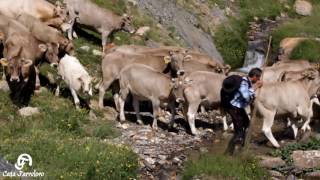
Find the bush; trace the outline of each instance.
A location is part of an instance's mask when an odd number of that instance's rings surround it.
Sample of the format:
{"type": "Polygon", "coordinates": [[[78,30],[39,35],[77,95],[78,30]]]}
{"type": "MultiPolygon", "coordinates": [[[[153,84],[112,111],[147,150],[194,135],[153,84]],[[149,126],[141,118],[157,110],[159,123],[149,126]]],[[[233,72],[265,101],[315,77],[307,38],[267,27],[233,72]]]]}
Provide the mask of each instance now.
{"type": "Polygon", "coordinates": [[[308,60],[312,62],[316,62],[320,60],[320,43],[319,41],[311,40],[307,40],[302,42],[296,47],[295,47],[291,54],[290,59],[294,59],[292,60],[299,59],[304,59],[308,60]]]}
{"type": "Polygon", "coordinates": [[[248,179],[268,179],[268,175],[266,171],[258,166],[256,161],[254,158],[246,156],[242,157],[235,157],[227,156],[216,154],[202,154],[199,159],[200,160],[194,161],[188,161],[184,170],[183,175],[183,179],[192,179],[192,177],[197,176],[205,175],[206,176],[212,177],[212,179],[237,179],[241,180],[248,179]]]}

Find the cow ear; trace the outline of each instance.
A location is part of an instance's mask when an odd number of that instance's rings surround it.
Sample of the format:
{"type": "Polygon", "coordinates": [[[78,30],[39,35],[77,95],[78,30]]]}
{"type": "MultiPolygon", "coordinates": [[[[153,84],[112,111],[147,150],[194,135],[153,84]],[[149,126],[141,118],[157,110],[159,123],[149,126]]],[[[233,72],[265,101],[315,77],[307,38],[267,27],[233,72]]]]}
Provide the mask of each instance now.
{"type": "Polygon", "coordinates": [[[187,55],[184,57],[184,61],[189,61],[193,58],[192,57],[191,55],[187,55]]]}
{"type": "Polygon", "coordinates": [[[165,56],[164,59],[165,64],[169,64],[171,62],[171,58],[169,56],[165,56]]]}
{"type": "Polygon", "coordinates": [[[39,44],[38,48],[39,48],[41,52],[43,52],[47,51],[47,47],[48,49],[47,45],[43,44],[39,44]]]}
{"type": "Polygon", "coordinates": [[[1,58],[0,60],[0,64],[3,66],[8,66],[8,60],[5,58],[1,58]]]}

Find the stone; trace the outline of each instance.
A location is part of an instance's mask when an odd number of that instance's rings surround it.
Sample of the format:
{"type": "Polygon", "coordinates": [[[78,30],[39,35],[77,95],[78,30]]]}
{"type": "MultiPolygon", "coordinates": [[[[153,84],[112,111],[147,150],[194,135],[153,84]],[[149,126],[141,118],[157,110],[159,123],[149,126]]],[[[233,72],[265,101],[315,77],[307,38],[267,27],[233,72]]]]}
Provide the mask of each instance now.
{"type": "Polygon", "coordinates": [[[89,119],[92,121],[97,120],[98,119],[94,112],[91,110],[90,109],[89,115],[89,119]]]}
{"type": "Polygon", "coordinates": [[[149,30],[150,32],[150,27],[148,26],[145,26],[141,27],[137,30],[135,34],[140,36],[144,36],[149,30]]]}
{"type": "Polygon", "coordinates": [[[136,4],[138,3],[134,0],[127,0],[129,4],[133,5],[134,6],[138,5],[136,4]]]}
{"type": "Polygon", "coordinates": [[[319,171],[310,172],[305,174],[304,178],[307,179],[312,180],[315,179],[313,180],[320,179],[320,171],[318,170],[319,171]]]}
{"type": "Polygon", "coordinates": [[[93,51],[92,49],[92,54],[96,56],[102,56],[103,54],[104,53],[98,50],[94,49],[93,51]]]}
{"type": "Polygon", "coordinates": [[[292,157],[294,166],[298,169],[303,169],[316,168],[320,168],[320,151],[318,150],[303,151],[299,150],[300,151],[293,151],[292,155],[290,156],[292,157]]]}
{"type": "Polygon", "coordinates": [[[19,110],[18,112],[20,116],[26,117],[38,114],[40,113],[39,109],[36,107],[26,107],[19,109],[19,110]]]}
{"type": "Polygon", "coordinates": [[[8,92],[10,90],[8,85],[6,81],[0,81],[0,90],[6,92],[8,92]]]}
{"type": "Polygon", "coordinates": [[[279,157],[264,156],[260,156],[258,157],[262,160],[259,163],[261,167],[272,169],[273,168],[281,167],[286,165],[285,161],[283,160],[279,157]]]}
{"type": "Polygon", "coordinates": [[[83,51],[89,52],[90,48],[89,46],[81,46],[80,49],[85,50],[83,51]]]}
{"type": "Polygon", "coordinates": [[[118,113],[115,109],[111,107],[105,106],[103,110],[104,112],[104,119],[108,120],[112,120],[113,121],[117,120],[118,113]]]}
{"type": "Polygon", "coordinates": [[[294,3],[294,8],[297,14],[305,16],[310,16],[312,13],[312,8],[313,8],[311,3],[307,1],[303,0],[296,0],[295,5],[294,3]]]}
{"type": "Polygon", "coordinates": [[[279,179],[283,179],[284,177],[285,176],[281,173],[277,171],[271,170],[268,171],[271,177],[279,179]]]}

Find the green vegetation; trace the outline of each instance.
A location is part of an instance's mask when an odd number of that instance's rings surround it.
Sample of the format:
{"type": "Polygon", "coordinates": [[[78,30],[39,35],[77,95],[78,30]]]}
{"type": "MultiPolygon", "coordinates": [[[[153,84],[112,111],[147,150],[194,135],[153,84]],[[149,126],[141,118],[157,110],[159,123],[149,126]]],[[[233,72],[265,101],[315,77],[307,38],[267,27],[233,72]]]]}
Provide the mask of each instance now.
{"type": "Polygon", "coordinates": [[[272,153],[273,156],[279,156],[289,164],[292,164],[293,162],[291,158],[291,155],[293,151],[300,150],[319,150],[320,148],[320,140],[313,138],[311,138],[308,142],[300,144],[298,143],[292,144],[278,150],[276,150],[273,152],[272,153]]]}
{"type": "Polygon", "coordinates": [[[274,18],[278,15],[283,11],[286,12],[285,5],[276,0],[267,1],[263,0],[258,0],[254,1],[248,0],[244,0],[236,3],[239,9],[239,14],[236,19],[231,18],[227,25],[223,25],[219,28],[215,34],[214,39],[217,48],[222,55],[225,62],[229,64],[234,68],[243,66],[242,65],[245,57],[245,53],[247,48],[247,33],[249,26],[249,22],[254,20],[254,17],[261,18],[267,17],[274,18]]]}
{"type": "Polygon", "coordinates": [[[183,179],[191,179],[196,176],[202,176],[209,177],[213,179],[237,179],[241,180],[248,179],[268,179],[268,175],[266,171],[258,166],[256,161],[254,158],[246,156],[241,157],[235,156],[234,157],[215,154],[216,155],[208,154],[201,154],[199,160],[195,161],[188,161],[184,170],[183,175],[183,179]]]}
{"type": "Polygon", "coordinates": [[[319,35],[320,24],[319,20],[320,16],[320,1],[315,1],[313,7],[314,8],[313,13],[311,16],[303,17],[295,19],[293,19],[282,25],[277,28],[272,34],[273,38],[273,42],[272,46],[274,51],[276,52],[279,46],[280,41],[285,38],[288,37],[318,37],[319,35]]]}
{"type": "Polygon", "coordinates": [[[320,43],[319,41],[311,40],[307,40],[302,42],[292,51],[290,59],[294,60],[297,59],[304,59],[308,60],[312,62],[316,62],[320,61],[320,43]]]}
{"type": "MultiPolygon", "coordinates": [[[[29,153],[33,159],[33,164],[32,168],[46,173],[45,179],[123,179],[136,178],[138,165],[137,159],[137,155],[124,146],[112,145],[105,143],[102,138],[112,138],[118,134],[112,123],[104,121],[102,114],[97,113],[98,120],[90,120],[87,110],[76,110],[71,100],[62,98],[55,97],[52,93],[46,91],[33,97],[30,106],[39,107],[41,113],[30,117],[24,118],[17,114],[17,109],[10,100],[8,93],[1,92],[0,97],[0,127],[2,130],[0,132],[0,153],[5,159],[14,164],[18,156],[23,153],[29,153]]],[[[31,170],[25,165],[26,170],[31,170]]]]}

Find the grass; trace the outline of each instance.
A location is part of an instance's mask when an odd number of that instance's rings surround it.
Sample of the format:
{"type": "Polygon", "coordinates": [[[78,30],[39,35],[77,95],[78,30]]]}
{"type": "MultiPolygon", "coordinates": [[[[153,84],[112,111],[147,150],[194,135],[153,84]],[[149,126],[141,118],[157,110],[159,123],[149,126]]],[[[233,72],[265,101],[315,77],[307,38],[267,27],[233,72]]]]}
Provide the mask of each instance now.
{"type": "Polygon", "coordinates": [[[274,156],[278,156],[282,158],[284,160],[289,164],[292,164],[293,162],[292,158],[291,157],[292,152],[298,150],[319,150],[320,148],[320,140],[313,138],[311,138],[308,142],[300,144],[299,143],[291,144],[285,147],[278,150],[273,151],[272,154],[274,156]]]}
{"type": "Polygon", "coordinates": [[[234,157],[221,155],[217,154],[214,155],[210,154],[202,154],[197,161],[188,161],[183,172],[183,179],[187,180],[192,178],[196,176],[207,176],[213,179],[237,179],[241,180],[248,179],[268,179],[268,175],[266,171],[258,166],[256,161],[254,158],[246,156],[241,157],[235,156],[234,157]]]}
{"type": "Polygon", "coordinates": [[[51,92],[44,92],[33,97],[30,106],[39,107],[41,114],[24,118],[17,114],[17,108],[11,102],[7,93],[1,91],[0,98],[0,127],[2,130],[0,132],[0,155],[14,165],[18,156],[23,153],[29,153],[32,157],[34,162],[32,168],[46,173],[45,179],[123,179],[136,178],[138,165],[137,159],[137,155],[124,146],[113,145],[105,143],[102,139],[109,138],[113,138],[119,134],[111,122],[105,122],[98,113],[98,120],[94,121],[90,120],[87,110],[77,110],[69,99],[55,97],[51,92]]]}
{"type": "Polygon", "coordinates": [[[311,40],[308,40],[301,42],[292,52],[289,58],[293,60],[298,59],[304,59],[308,60],[312,62],[319,62],[320,58],[320,43],[319,41],[311,40]]]}

